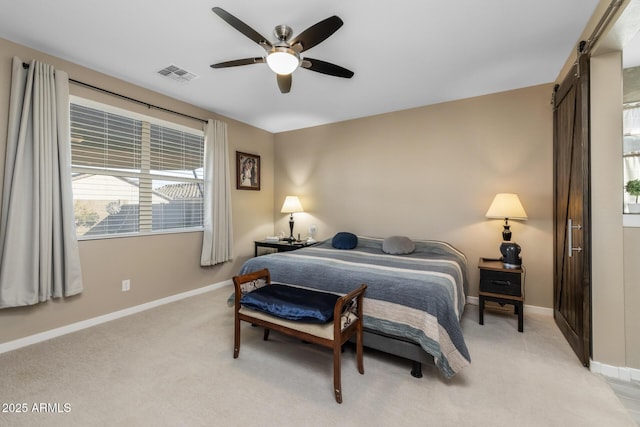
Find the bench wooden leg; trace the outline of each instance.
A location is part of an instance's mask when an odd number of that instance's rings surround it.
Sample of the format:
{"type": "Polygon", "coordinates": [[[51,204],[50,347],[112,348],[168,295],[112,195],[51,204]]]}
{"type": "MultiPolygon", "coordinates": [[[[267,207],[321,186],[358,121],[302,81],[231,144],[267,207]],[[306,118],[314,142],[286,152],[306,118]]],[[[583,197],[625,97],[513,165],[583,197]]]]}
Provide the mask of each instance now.
{"type": "Polygon", "coordinates": [[[269,328],[265,328],[264,331],[263,336],[263,340],[266,341],[268,340],[269,336],[270,330],[269,328]]]}
{"type": "Polygon", "coordinates": [[[362,328],[358,328],[356,335],[356,350],[357,366],[359,374],[364,374],[363,353],[363,339],[362,328]]]}
{"type": "Polygon", "coordinates": [[[335,341],[333,351],[333,360],[334,382],[334,386],[335,398],[337,403],[342,403],[341,384],[341,347],[337,341],[335,341]]]}
{"type": "Polygon", "coordinates": [[[240,349],[240,321],[236,313],[234,321],[234,351],[233,355],[234,359],[238,357],[240,349]]]}

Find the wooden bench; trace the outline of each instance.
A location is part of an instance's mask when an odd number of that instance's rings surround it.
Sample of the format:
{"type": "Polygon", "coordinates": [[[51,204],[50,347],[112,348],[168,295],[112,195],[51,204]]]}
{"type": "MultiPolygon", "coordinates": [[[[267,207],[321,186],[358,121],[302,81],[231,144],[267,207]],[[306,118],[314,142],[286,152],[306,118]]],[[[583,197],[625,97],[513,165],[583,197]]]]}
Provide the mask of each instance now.
{"type": "Polygon", "coordinates": [[[240,322],[245,321],[265,328],[263,339],[268,340],[270,330],[272,330],[332,349],[333,353],[333,375],[335,399],[338,403],[342,403],[341,380],[341,353],[343,344],[355,335],[357,367],[360,374],[364,374],[362,341],[363,295],[367,286],[363,284],[352,292],[338,298],[333,309],[333,320],[327,323],[311,323],[283,318],[241,305],[241,299],[243,295],[263,286],[271,285],[270,274],[267,268],[256,272],[232,277],[235,289],[235,300],[234,309],[235,315],[234,352],[233,357],[237,359],[240,349],[240,322]]]}

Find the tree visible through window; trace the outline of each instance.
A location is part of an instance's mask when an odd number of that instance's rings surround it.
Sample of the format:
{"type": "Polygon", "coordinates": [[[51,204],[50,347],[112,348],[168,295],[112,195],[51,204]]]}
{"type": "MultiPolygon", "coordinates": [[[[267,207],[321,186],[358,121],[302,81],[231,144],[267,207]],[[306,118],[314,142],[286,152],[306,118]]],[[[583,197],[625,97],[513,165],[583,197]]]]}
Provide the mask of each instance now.
{"type": "Polygon", "coordinates": [[[623,114],[623,149],[625,194],[624,199],[625,203],[624,210],[625,213],[640,213],[640,205],[638,202],[637,192],[633,190],[638,188],[638,183],[633,181],[640,179],[640,104],[636,103],[631,105],[626,105],[623,114]]]}
{"type": "Polygon", "coordinates": [[[188,129],[170,123],[112,111],[111,107],[98,108],[73,102],[71,106],[72,175],[77,235],[89,237],[137,233],[162,232],[202,228],[203,218],[203,163],[204,141],[203,132],[188,129]]]}

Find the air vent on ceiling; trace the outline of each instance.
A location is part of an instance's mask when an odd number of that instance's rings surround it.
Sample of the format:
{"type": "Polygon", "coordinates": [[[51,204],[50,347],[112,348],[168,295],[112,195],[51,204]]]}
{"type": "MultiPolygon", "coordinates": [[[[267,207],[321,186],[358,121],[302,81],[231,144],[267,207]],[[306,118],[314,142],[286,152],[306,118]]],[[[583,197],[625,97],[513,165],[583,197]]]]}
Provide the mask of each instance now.
{"type": "Polygon", "coordinates": [[[158,71],[158,74],[171,79],[175,81],[182,82],[188,82],[200,76],[185,70],[173,64],[169,66],[158,71]]]}

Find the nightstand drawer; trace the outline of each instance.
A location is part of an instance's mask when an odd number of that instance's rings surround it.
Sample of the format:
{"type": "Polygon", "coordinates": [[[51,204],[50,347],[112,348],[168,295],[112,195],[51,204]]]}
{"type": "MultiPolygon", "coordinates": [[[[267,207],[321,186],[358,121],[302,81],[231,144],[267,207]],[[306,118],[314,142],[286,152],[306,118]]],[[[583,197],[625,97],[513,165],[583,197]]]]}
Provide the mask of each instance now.
{"type": "Polygon", "coordinates": [[[480,269],[480,292],[488,292],[521,297],[521,274],[515,272],[513,273],[480,269]]]}

